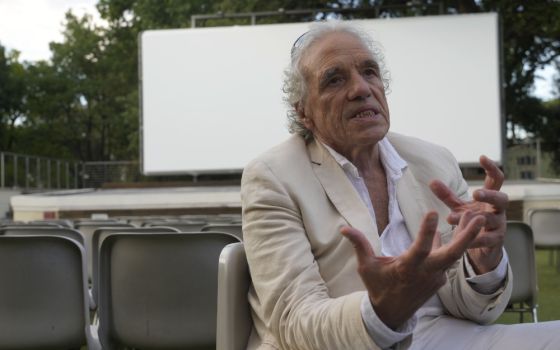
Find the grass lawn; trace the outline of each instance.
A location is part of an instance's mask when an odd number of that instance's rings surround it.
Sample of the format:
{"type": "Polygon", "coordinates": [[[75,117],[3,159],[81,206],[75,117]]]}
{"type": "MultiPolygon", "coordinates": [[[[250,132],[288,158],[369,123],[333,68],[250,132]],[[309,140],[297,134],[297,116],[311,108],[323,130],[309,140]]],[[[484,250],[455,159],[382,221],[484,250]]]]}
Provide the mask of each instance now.
{"type": "MultiPolygon", "coordinates": [[[[549,252],[546,250],[537,250],[536,253],[538,292],[538,321],[560,320],[560,272],[557,271],[555,266],[549,265],[549,252]]],[[[510,324],[519,322],[519,318],[518,313],[506,312],[498,319],[496,323],[503,323],[510,324]]],[[[524,322],[533,322],[530,313],[525,313],[524,322]]]]}

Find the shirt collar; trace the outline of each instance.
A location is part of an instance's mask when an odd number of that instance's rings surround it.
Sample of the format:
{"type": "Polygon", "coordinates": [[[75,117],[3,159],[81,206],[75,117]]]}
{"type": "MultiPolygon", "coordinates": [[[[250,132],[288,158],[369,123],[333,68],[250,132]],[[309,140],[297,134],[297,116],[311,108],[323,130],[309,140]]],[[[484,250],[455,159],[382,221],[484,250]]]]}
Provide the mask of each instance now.
{"type": "MultiPolygon", "coordinates": [[[[407,162],[403,159],[401,157],[386,137],[378,142],[381,161],[384,166],[388,176],[392,178],[400,178],[404,170],[407,166],[407,162]]],[[[355,165],[351,163],[348,159],[321,141],[319,141],[328,151],[342,168],[356,178],[360,177],[358,170],[355,165]]]]}

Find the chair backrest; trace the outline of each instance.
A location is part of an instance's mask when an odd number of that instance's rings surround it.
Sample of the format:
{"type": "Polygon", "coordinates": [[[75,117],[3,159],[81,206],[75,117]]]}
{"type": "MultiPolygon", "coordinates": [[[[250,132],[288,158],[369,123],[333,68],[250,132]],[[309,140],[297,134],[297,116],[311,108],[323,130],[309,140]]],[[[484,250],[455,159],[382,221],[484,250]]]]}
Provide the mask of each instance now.
{"type": "Polygon", "coordinates": [[[240,224],[209,224],[202,227],[201,230],[203,232],[213,231],[230,233],[236,236],[241,239],[243,239],[242,234],[242,225],[240,224]]]}
{"type": "Polygon", "coordinates": [[[61,225],[56,224],[38,223],[18,223],[16,224],[12,224],[2,225],[0,228],[8,228],[27,227],[47,228],[51,227],[49,228],[64,227],[61,225]]]}
{"type": "Polygon", "coordinates": [[[517,221],[508,221],[504,244],[513,274],[513,291],[510,299],[510,303],[524,302],[531,306],[537,305],[537,281],[533,234],[530,226],[525,223],[517,221]]]}
{"type": "Polygon", "coordinates": [[[540,209],[534,209],[529,212],[529,222],[534,234],[535,245],[538,247],[560,247],[560,209],[556,208],[544,208],[540,209]]]}
{"type": "Polygon", "coordinates": [[[55,225],[64,227],[73,228],[73,224],[70,220],[66,219],[46,219],[44,220],[35,220],[28,222],[31,224],[35,224],[40,225],[45,224],[50,225],[54,224],[55,225]]]}
{"type": "Polygon", "coordinates": [[[126,224],[127,222],[128,221],[114,218],[100,219],[94,219],[88,218],[86,219],[78,219],[74,220],[74,225],[97,225],[104,226],[102,225],[121,224],[126,224]]]}
{"type": "Polygon", "coordinates": [[[234,243],[226,246],[220,254],[218,276],[217,345],[216,350],[245,350],[252,327],[252,321],[248,299],[248,292],[251,281],[243,243],[234,243]]]}
{"type": "Polygon", "coordinates": [[[233,235],[209,232],[186,234],[163,233],[149,234],[121,233],[110,235],[103,240],[100,251],[99,292],[99,337],[104,349],[111,349],[125,346],[135,348],[160,349],[215,349],[216,333],[218,259],[223,247],[239,240],[233,235]]]}
{"type": "Polygon", "coordinates": [[[191,221],[165,221],[161,222],[160,221],[156,222],[147,223],[144,227],[165,226],[171,227],[175,228],[181,232],[200,232],[201,228],[206,225],[206,221],[197,221],[199,222],[191,221]]]}
{"type": "Polygon", "coordinates": [[[114,227],[104,228],[99,228],[94,231],[92,237],[92,246],[91,250],[92,262],[92,288],[91,288],[93,300],[97,306],[98,301],[99,267],[99,250],[102,242],[108,235],[118,233],[161,233],[180,232],[176,229],[171,227],[165,227],[162,226],[158,227],[124,227],[118,228],[114,227]]]}
{"type": "Polygon", "coordinates": [[[48,227],[26,226],[19,226],[15,227],[0,228],[0,235],[12,236],[33,235],[47,235],[60,236],[75,240],[85,249],[85,239],[83,235],[78,231],[74,229],[62,227],[48,227]]]}
{"type": "Polygon", "coordinates": [[[87,280],[85,276],[85,256],[83,247],[74,240],[58,236],[37,235],[39,236],[0,236],[0,280],[2,284],[0,291],[0,349],[60,349],[79,348],[89,342],[90,336],[86,334],[89,330],[89,316],[87,286],[87,280]]]}
{"type": "Polygon", "coordinates": [[[222,215],[218,215],[210,216],[207,220],[208,224],[220,223],[227,224],[236,223],[240,223],[241,219],[241,215],[233,214],[226,214],[222,215]]]}
{"type": "Polygon", "coordinates": [[[90,221],[84,222],[80,222],[75,224],[75,228],[80,231],[83,235],[85,239],[85,244],[87,261],[87,265],[88,277],[91,282],[92,278],[92,268],[93,264],[92,259],[92,240],[94,231],[100,228],[118,228],[135,227],[130,224],[125,223],[121,222],[108,222],[99,220],[99,222],[94,222],[90,221]]]}

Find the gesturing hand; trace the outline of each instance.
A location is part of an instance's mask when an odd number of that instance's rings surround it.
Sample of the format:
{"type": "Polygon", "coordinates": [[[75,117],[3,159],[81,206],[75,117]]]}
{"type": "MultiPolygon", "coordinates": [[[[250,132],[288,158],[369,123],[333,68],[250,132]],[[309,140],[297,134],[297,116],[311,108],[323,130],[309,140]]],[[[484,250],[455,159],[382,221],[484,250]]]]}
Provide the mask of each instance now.
{"type": "Polygon", "coordinates": [[[370,301],[378,317],[388,326],[395,329],[411,317],[417,309],[425,303],[446,281],[445,271],[458,259],[462,256],[479,232],[485,221],[483,215],[476,215],[468,210],[464,210],[458,223],[457,229],[453,238],[446,246],[440,246],[439,236],[436,232],[438,217],[437,212],[430,212],[424,218],[418,236],[407,251],[400,256],[392,257],[376,256],[368,240],[359,230],[346,226],[341,229],[341,234],[351,241],[354,246],[358,261],[358,271],[367,289],[370,301]]]}
{"type": "Polygon", "coordinates": [[[502,248],[505,236],[506,226],[506,210],[508,203],[508,196],[500,190],[504,180],[504,175],[494,162],[485,156],[480,156],[480,163],[486,174],[483,188],[474,192],[472,201],[464,201],[458,198],[455,193],[439,180],[431,181],[430,186],[434,194],[452,210],[446,221],[453,225],[458,223],[462,214],[467,209],[475,214],[484,216],[486,220],[484,227],[481,232],[472,243],[467,252],[470,260],[477,273],[484,273],[493,270],[499,263],[502,256],[502,248]]]}

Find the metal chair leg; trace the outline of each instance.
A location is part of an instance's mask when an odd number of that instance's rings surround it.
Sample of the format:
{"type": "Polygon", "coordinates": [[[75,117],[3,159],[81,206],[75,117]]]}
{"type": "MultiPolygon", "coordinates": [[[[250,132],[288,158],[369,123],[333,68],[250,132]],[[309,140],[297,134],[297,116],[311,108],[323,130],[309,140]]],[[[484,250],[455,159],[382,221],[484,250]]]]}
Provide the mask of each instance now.
{"type": "Polygon", "coordinates": [[[534,323],[538,323],[537,310],[537,308],[535,307],[532,308],[532,313],[533,321],[534,323]]]}

